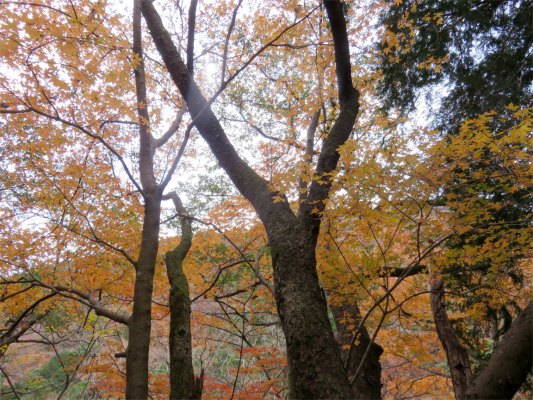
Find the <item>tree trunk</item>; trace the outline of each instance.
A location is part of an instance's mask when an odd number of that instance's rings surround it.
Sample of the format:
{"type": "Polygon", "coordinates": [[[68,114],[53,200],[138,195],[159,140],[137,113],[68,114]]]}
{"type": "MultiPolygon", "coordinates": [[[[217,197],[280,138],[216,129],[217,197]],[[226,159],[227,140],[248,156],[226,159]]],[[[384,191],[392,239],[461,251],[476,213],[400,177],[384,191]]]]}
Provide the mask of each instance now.
{"type": "MultiPolygon", "coordinates": [[[[192,359],[192,350],[190,320],[191,311],[188,280],[183,271],[182,264],[191,246],[192,238],[191,222],[186,218],[180,217],[182,232],[180,243],[172,250],[166,253],[166,264],[170,287],[170,325],[169,340],[170,362],[170,399],[201,399],[201,390],[195,390],[195,383],[192,359]]],[[[177,195],[172,192],[171,196],[176,209],[180,215],[188,215],[177,195]]]]}
{"type": "MultiPolygon", "coordinates": [[[[355,333],[357,336],[357,342],[347,363],[347,374],[349,378],[355,375],[369,345],[371,346],[368,354],[361,368],[359,375],[352,384],[352,388],[357,399],[381,399],[381,365],[379,360],[383,351],[382,347],[375,343],[370,344],[370,337],[365,326],[362,326],[359,332],[355,333]]],[[[341,352],[343,360],[346,360],[349,354],[349,349],[344,347],[352,345],[354,337],[353,329],[348,328],[351,325],[357,327],[361,321],[361,316],[360,311],[356,303],[348,304],[334,305],[330,303],[330,308],[332,311],[337,330],[336,336],[341,352]]],[[[333,292],[330,296],[334,296],[333,292]]]]}
{"type": "Polygon", "coordinates": [[[316,235],[298,220],[274,230],[267,229],[271,250],[275,284],[276,302],[287,344],[287,350],[290,397],[300,399],[328,399],[332,398],[339,399],[353,398],[353,396],[327,314],[327,303],[318,281],[315,255],[316,235]]]}
{"type": "Polygon", "coordinates": [[[148,398],[148,388],[149,376],[148,372],[151,328],[151,310],[154,275],[159,243],[160,213],[163,188],[158,185],[154,173],[153,155],[151,149],[150,119],[147,107],[147,103],[144,64],[142,60],[143,55],[141,29],[141,0],[135,0],[133,14],[133,52],[137,54],[141,60],[134,70],[136,89],[137,112],[140,123],[139,128],[139,169],[144,205],[144,219],[142,231],[142,239],[138,259],[135,265],[136,271],[133,300],[133,309],[128,327],[129,331],[128,346],[126,354],[126,399],[139,400],[148,398]]]}
{"type": "Polygon", "coordinates": [[[468,388],[464,400],[481,399],[512,399],[524,382],[531,371],[533,364],[533,302],[532,300],[524,310],[515,320],[494,350],[492,355],[485,367],[475,378],[473,384],[468,388]]]}
{"type": "Polygon", "coordinates": [[[161,200],[159,196],[150,197],[145,194],[145,208],[141,247],[136,267],[136,274],[133,299],[133,310],[130,319],[128,345],[126,355],[126,399],[148,399],[148,374],[151,322],[151,306],[153,287],[153,279],[158,249],[158,242],[161,200]]]}
{"type": "Polygon", "coordinates": [[[445,351],[454,389],[455,397],[459,400],[464,398],[467,389],[470,385],[472,381],[472,375],[467,350],[461,343],[447,315],[445,304],[445,297],[443,283],[442,279],[434,279],[431,285],[431,307],[438,337],[445,351]]]}

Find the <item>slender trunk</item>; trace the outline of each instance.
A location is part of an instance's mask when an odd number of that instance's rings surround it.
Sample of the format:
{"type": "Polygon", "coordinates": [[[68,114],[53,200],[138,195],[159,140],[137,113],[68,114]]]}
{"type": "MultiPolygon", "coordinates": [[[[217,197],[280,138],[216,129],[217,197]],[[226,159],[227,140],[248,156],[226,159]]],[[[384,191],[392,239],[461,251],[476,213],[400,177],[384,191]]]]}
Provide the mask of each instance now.
{"type": "Polygon", "coordinates": [[[438,335],[446,353],[456,399],[461,400],[482,399],[489,400],[512,399],[526,379],[533,365],[533,301],[529,303],[525,310],[518,316],[494,350],[492,355],[485,367],[477,376],[472,377],[467,352],[460,342],[447,316],[445,308],[445,299],[443,291],[443,283],[441,279],[435,279],[432,284],[431,305],[438,335]]]}
{"type": "MultiPolygon", "coordinates": [[[[192,244],[192,235],[191,222],[186,218],[180,217],[182,232],[180,243],[173,250],[166,252],[166,264],[170,287],[170,325],[169,340],[170,362],[170,399],[201,399],[201,385],[196,389],[192,359],[192,350],[190,320],[191,307],[190,302],[188,281],[183,271],[182,264],[192,244]]],[[[188,215],[177,195],[173,192],[171,196],[179,215],[188,215]]]]}
{"type": "Polygon", "coordinates": [[[431,285],[431,307],[438,337],[445,351],[454,389],[455,397],[459,400],[464,398],[467,389],[472,381],[472,375],[467,350],[461,343],[447,315],[445,304],[445,295],[443,291],[443,283],[442,279],[434,279],[431,285]]]}
{"type": "Polygon", "coordinates": [[[136,267],[136,275],[133,299],[133,311],[130,319],[128,345],[126,356],[126,399],[148,399],[148,370],[151,324],[151,306],[153,287],[153,280],[158,249],[158,243],[161,199],[159,195],[151,196],[145,195],[145,208],[141,247],[136,267]]]}
{"type": "MultiPolygon", "coordinates": [[[[306,146],[305,150],[304,159],[307,164],[312,164],[313,157],[314,147],[315,134],[318,126],[321,112],[319,108],[313,113],[310,124],[307,130],[306,146]]],[[[298,180],[299,195],[298,198],[298,215],[301,215],[300,210],[301,210],[300,206],[306,202],[307,196],[307,183],[300,177],[298,180]]]]}
{"type": "Polygon", "coordinates": [[[153,156],[151,149],[150,118],[148,113],[142,43],[141,16],[141,0],[135,0],[133,14],[133,52],[141,59],[134,71],[136,89],[137,113],[139,120],[139,169],[144,205],[144,219],[142,231],[142,240],[139,255],[136,264],[136,273],[133,300],[133,309],[129,325],[129,331],[128,346],[126,354],[126,399],[139,400],[148,398],[148,392],[149,376],[148,372],[151,326],[151,310],[154,272],[157,259],[159,240],[160,210],[162,197],[161,193],[163,189],[158,186],[154,174],[153,156]]]}
{"type": "MultiPolygon", "coordinates": [[[[357,341],[354,350],[346,363],[348,378],[352,377],[356,372],[369,345],[371,346],[370,351],[364,363],[358,376],[353,383],[352,386],[356,399],[381,399],[381,365],[379,360],[383,351],[382,347],[375,343],[370,344],[370,337],[366,328],[363,326],[360,331],[355,333],[357,336],[357,341]]],[[[349,353],[349,349],[345,348],[353,343],[353,337],[354,333],[350,326],[358,326],[362,319],[359,308],[356,303],[348,304],[344,304],[338,305],[330,304],[337,330],[336,338],[340,348],[343,360],[347,358],[349,353]]]]}
{"type": "Polygon", "coordinates": [[[485,367],[475,378],[473,383],[468,389],[462,400],[483,399],[512,399],[525,381],[533,366],[533,301],[531,301],[521,314],[517,317],[507,332],[500,341],[494,350],[492,355],[485,367]]]}

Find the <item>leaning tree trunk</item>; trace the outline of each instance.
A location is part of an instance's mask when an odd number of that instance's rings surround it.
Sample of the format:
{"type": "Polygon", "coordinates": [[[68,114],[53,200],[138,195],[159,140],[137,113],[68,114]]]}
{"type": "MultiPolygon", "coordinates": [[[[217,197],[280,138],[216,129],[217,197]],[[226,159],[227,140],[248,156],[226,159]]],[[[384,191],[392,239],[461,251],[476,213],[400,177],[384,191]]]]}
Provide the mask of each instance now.
{"type": "Polygon", "coordinates": [[[431,306],[438,336],[445,351],[451,376],[456,399],[461,400],[491,400],[512,399],[525,381],[533,366],[533,301],[531,301],[525,309],[515,320],[509,329],[495,348],[491,357],[481,372],[472,377],[467,351],[462,345],[446,313],[443,280],[436,278],[431,285],[431,306]]]}
{"type": "Polygon", "coordinates": [[[250,201],[265,227],[271,248],[275,285],[275,297],[286,340],[289,376],[289,394],[290,398],[337,399],[350,399],[354,397],[327,314],[327,304],[318,280],[315,251],[320,227],[320,214],[325,208],[332,182],[331,176],[339,161],[338,148],[347,141],[351,134],[359,111],[359,93],[352,85],[349,46],[342,5],[339,1],[323,1],[328,14],[335,50],[340,109],[338,118],[324,141],[317,164],[315,175],[321,177],[321,182],[313,181],[306,199],[297,217],[282,194],[271,191],[266,180],[261,177],[240,158],[189,72],[151,0],[142,0],[142,11],[155,44],[172,78],[187,102],[196,127],[225,171],[242,195],[250,201]],[[281,195],[284,201],[273,201],[281,195]]]}
{"type": "Polygon", "coordinates": [[[533,366],[533,301],[531,301],[521,314],[517,317],[509,329],[495,348],[491,357],[483,369],[475,378],[462,400],[487,399],[512,399],[525,381],[533,366]]]}
{"type": "Polygon", "coordinates": [[[188,214],[176,193],[170,194],[180,218],[182,233],[180,243],[172,250],[167,252],[165,260],[170,287],[170,297],[169,301],[170,313],[169,349],[170,353],[170,399],[201,399],[203,382],[202,375],[195,382],[192,358],[192,350],[190,320],[191,309],[188,280],[183,271],[182,264],[192,244],[192,232],[190,219],[186,218],[188,214]]]}

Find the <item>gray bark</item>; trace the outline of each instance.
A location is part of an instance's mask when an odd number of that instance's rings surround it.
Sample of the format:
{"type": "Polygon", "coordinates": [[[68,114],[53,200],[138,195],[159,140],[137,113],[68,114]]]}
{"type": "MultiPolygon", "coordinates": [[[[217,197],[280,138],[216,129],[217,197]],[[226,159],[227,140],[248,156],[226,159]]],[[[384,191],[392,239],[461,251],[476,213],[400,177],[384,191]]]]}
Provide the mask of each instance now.
{"type": "Polygon", "coordinates": [[[128,327],[129,331],[128,345],[126,353],[126,399],[148,399],[148,372],[151,326],[151,307],[155,267],[158,251],[159,237],[160,214],[162,191],[156,181],[153,168],[153,157],[151,149],[151,136],[149,132],[149,118],[146,93],[144,66],[142,59],[142,50],[140,0],[135,0],[134,5],[133,32],[133,50],[141,59],[139,66],[135,69],[136,95],[139,106],[137,112],[140,120],[139,129],[139,167],[144,203],[144,218],[140,251],[135,265],[136,271],[133,299],[133,308],[128,327]]]}

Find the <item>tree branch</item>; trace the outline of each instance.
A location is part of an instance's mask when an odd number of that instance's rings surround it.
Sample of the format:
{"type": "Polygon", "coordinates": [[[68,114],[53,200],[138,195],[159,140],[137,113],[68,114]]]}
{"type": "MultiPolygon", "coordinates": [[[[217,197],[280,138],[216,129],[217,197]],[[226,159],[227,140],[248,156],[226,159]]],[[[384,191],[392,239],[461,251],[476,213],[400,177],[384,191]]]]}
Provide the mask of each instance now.
{"type": "Polygon", "coordinates": [[[188,15],[188,29],[187,52],[187,68],[192,76],[194,76],[194,42],[195,30],[196,14],[197,4],[198,0],[191,0],[188,15]]]}
{"type": "MultiPolygon", "coordinates": [[[[337,82],[340,105],[340,113],[323,144],[321,152],[317,162],[316,173],[310,187],[307,204],[302,209],[302,215],[316,215],[325,209],[325,201],[328,197],[332,182],[332,173],[336,169],[340,156],[338,148],[347,141],[351,134],[359,111],[359,92],[353,87],[351,75],[351,65],[347,30],[341,3],[337,1],[323,1],[324,4],[330,21],[335,50],[335,61],[337,72],[337,82]]],[[[315,218],[315,224],[319,224],[319,218],[315,218]]]]}
{"type": "MultiPolygon", "coordinates": [[[[304,156],[304,159],[309,166],[312,162],[314,151],[314,142],[316,130],[318,126],[321,110],[317,109],[313,114],[310,124],[307,130],[306,144],[304,156]]],[[[301,177],[298,180],[299,196],[298,209],[299,213],[303,202],[304,203],[307,199],[307,183],[305,183],[301,177]]]]}
{"type": "Polygon", "coordinates": [[[148,103],[146,91],[146,85],[142,43],[141,14],[141,0],[134,0],[133,27],[133,49],[134,56],[138,57],[137,64],[134,68],[137,106],[137,112],[139,120],[139,143],[140,147],[139,152],[139,168],[142,185],[145,190],[156,187],[156,183],[153,169],[152,152],[152,136],[150,132],[150,118],[148,110],[148,103]]]}
{"type": "Polygon", "coordinates": [[[95,311],[96,316],[103,316],[109,319],[122,324],[127,325],[129,324],[130,316],[125,314],[116,313],[102,306],[99,300],[95,298],[92,294],[85,293],[80,290],[63,286],[46,286],[52,289],[61,294],[60,292],[67,292],[72,293],[83,299],[87,301],[87,303],[83,303],[95,311]]]}
{"type": "Polygon", "coordinates": [[[224,86],[224,82],[226,70],[227,62],[227,57],[229,42],[232,33],[235,25],[237,13],[239,8],[242,3],[242,0],[240,0],[233,11],[232,16],[228,30],[225,40],[223,55],[222,59],[221,82],[221,87],[224,86]]]}
{"type": "Polygon", "coordinates": [[[176,133],[180,126],[184,115],[187,109],[187,105],[184,101],[182,105],[177,114],[176,117],[167,131],[159,138],[153,138],[151,145],[151,150],[152,158],[155,153],[156,149],[162,146],[176,133]]]}

